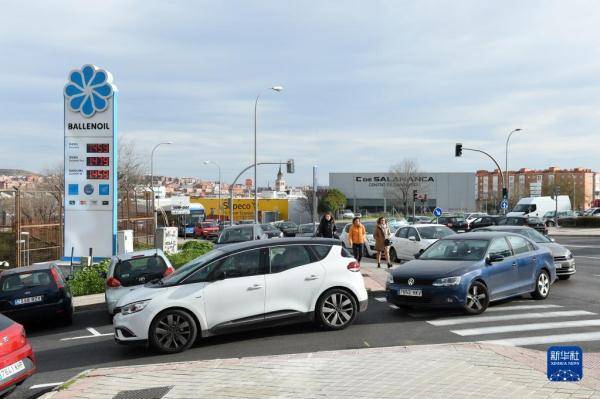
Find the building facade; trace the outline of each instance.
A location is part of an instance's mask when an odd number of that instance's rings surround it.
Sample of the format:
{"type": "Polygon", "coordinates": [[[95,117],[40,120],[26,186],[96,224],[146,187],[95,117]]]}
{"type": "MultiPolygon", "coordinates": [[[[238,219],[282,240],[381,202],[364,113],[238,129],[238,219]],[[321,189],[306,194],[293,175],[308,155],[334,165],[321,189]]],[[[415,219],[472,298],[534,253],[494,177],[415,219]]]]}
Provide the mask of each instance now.
{"type": "MultiPolygon", "coordinates": [[[[468,211],[476,209],[476,173],[428,173],[422,172],[410,178],[410,186],[407,204],[412,208],[412,191],[417,190],[419,198],[415,203],[417,213],[429,213],[436,207],[440,207],[445,211],[468,211]]],[[[372,212],[389,211],[393,209],[402,210],[404,206],[403,196],[400,192],[398,180],[403,180],[399,176],[383,172],[381,173],[329,173],[329,187],[340,190],[346,197],[348,201],[348,208],[358,211],[365,210],[372,212]]]]}
{"type": "MultiPolygon", "coordinates": [[[[590,206],[593,200],[600,198],[600,174],[594,172],[590,169],[581,168],[569,169],[561,169],[554,166],[544,170],[534,170],[523,168],[517,171],[509,171],[506,185],[508,189],[510,208],[521,198],[526,197],[551,195],[555,188],[559,190],[561,195],[569,195],[573,209],[582,210],[590,206]]],[[[502,178],[498,170],[490,171],[480,169],[477,173],[477,194],[476,198],[478,209],[484,210],[502,201],[502,178]]]]}

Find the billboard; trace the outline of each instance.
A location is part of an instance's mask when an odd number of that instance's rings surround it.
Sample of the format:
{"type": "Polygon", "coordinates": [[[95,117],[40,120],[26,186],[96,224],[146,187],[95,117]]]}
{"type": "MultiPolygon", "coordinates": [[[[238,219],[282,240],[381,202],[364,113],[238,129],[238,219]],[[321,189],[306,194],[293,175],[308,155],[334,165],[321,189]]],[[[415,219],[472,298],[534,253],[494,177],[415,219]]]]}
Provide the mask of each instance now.
{"type": "MultiPolygon", "coordinates": [[[[228,220],[230,215],[229,198],[222,198],[219,203],[219,198],[192,198],[191,203],[199,203],[204,206],[206,219],[218,219],[221,209],[223,210],[222,219],[228,220]]],[[[245,220],[250,220],[254,219],[254,199],[250,198],[234,198],[233,203],[234,221],[245,220]]],[[[279,219],[288,220],[288,199],[259,199],[258,204],[259,212],[275,212],[279,213],[279,219]]]]}

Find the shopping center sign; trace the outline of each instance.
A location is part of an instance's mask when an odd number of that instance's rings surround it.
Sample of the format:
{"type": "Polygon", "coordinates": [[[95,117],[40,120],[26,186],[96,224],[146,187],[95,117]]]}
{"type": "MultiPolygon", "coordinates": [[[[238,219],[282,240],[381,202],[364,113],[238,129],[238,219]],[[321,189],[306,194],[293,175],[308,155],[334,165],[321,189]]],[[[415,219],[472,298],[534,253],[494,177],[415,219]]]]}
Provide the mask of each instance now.
{"type": "Polygon", "coordinates": [[[88,256],[92,253],[94,257],[109,257],[116,253],[117,217],[117,125],[116,106],[117,88],[113,85],[111,74],[105,70],[89,64],[73,70],[68,75],[68,80],[64,87],[64,204],[65,213],[64,236],[64,258],[70,258],[73,252],[74,257],[88,256]]]}

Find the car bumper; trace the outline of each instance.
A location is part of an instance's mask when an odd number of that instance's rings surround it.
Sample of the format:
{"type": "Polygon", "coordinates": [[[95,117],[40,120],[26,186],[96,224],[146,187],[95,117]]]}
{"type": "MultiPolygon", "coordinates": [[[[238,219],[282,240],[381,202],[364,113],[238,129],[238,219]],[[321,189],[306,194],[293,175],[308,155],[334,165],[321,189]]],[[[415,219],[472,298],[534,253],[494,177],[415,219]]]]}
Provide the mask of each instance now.
{"type": "Polygon", "coordinates": [[[118,312],[113,318],[113,324],[115,332],[114,338],[117,343],[122,344],[142,344],[148,342],[148,332],[149,326],[152,320],[151,316],[142,310],[143,311],[125,316],[118,312]]]}
{"type": "Polygon", "coordinates": [[[402,284],[388,283],[386,287],[386,298],[389,303],[399,306],[430,307],[458,308],[464,306],[466,302],[466,294],[461,286],[451,287],[417,286],[410,286],[402,284]],[[400,289],[421,290],[423,296],[407,296],[398,294],[400,289]]]}
{"type": "Polygon", "coordinates": [[[556,270],[556,275],[559,276],[570,275],[575,274],[576,270],[575,263],[575,259],[568,259],[570,260],[566,260],[556,261],[554,262],[556,270]]]}
{"type": "Polygon", "coordinates": [[[20,360],[22,360],[25,366],[25,368],[17,373],[4,379],[0,380],[0,398],[11,390],[12,390],[15,385],[20,383],[36,372],[35,360],[31,346],[27,343],[26,345],[0,359],[1,369],[20,360]]]}
{"type": "Polygon", "coordinates": [[[366,300],[359,301],[359,312],[365,312],[367,310],[368,306],[368,299],[364,299],[366,300]]]}

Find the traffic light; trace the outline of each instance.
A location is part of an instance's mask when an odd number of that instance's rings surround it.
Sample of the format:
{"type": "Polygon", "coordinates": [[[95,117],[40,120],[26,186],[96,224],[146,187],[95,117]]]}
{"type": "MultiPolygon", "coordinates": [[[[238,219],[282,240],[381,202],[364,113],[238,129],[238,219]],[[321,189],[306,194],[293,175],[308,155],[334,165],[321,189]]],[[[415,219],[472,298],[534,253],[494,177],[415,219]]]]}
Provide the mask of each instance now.
{"type": "Polygon", "coordinates": [[[294,160],[292,159],[291,159],[287,161],[287,173],[289,174],[293,174],[295,170],[294,160]]]}
{"type": "Polygon", "coordinates": [[[413,201],[415,201],[417,199],[418,195],[418,190],[414,189],[416,190],[413,190],[413,201]]]}
{"type": "Polygon", "coordinates": [[[462,143],[457,143],[455,147],[455,157],[461,157],[462,155],[462,143]]]}
{"type": "Polygon", "coordinates": [[[503,199],[508,199],[508,189],[505,187],[502,188],[502,193],[503,199]]]}

